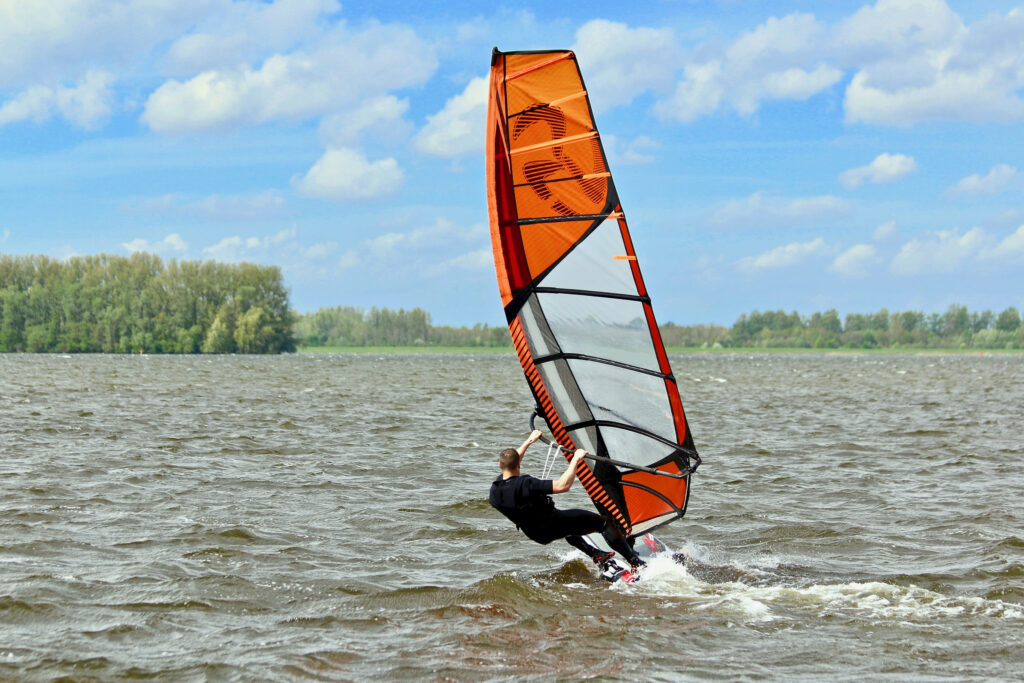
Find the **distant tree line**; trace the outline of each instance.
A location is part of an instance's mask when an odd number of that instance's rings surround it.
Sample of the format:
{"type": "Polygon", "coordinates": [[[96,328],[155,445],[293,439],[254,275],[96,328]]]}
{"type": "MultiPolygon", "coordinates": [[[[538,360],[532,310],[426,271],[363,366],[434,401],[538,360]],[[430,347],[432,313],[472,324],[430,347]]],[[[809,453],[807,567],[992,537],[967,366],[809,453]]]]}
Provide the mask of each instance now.
{"type": "Polygon", "coordinates": [[[328,307],[301,315],[295,326],[295,333],[300,345],[309,347],[328,346],[362,347],[371,346],[480,347],[511,347],[511,340],[506,326],[491,327],[486,324],[477,324],[471,327],[434,326],[430,314],[419,308],[392,310],[374,307],[368,310],[349,306],[328,307]]]}
{"type": "Polygon", "coordinates": [[[294,318],[279,267],[243,263],[228,264],[211,261],[163,261],[155,255],[137,252],[128,257],[101,254],[57,260],[44,256],[0,255],[0,352],[26,351],[35,352],[272,353],[296,350],[292,332],[294,318]]]}
{"type": "MultiPolygon", "coordinates": [[[[944,314],[910,311],[891,313],[886,309],[870,314],[850,313],[843,320],[835,309],[802,317],[798,312],[768,311],[741,315],[731,328],[712,324],[685,326],[669,322],[659,327],[665,346],[680,348],[772,348],[867,349],[879,348],[990,349],[1024,349],[1024,329],[1018,309],[1010,307],[997,315],[991,311],[971,312],[964,306],[954,304],[944,314]]],[[[392,310],[385,308],[332,307],[301,315],[295,325],[295,335],[301,346],[411,346],[510,347],[511,341],[506,327],[481,324],[470,327],[433,326],[430,314],[419,308],[392,310]]]]}
{"type": "Polygon", "coordinates": [[[953,304],[944,314],[914,311],[890,312],[886,309],[870,314],[849,313],[843,321],[835,309],[805,317],[795,312],[769,311],[741,315],[731,329],[719,328],[716,338],[707,346],[775,348],[836,348],[859,349],[886,348],[985,349],[1024,349],[1024,329],[1019,311],[1013,306],[997,314],[991,311],[970,312],[965,305],[953,304]]]}
{"type": "MultiPolygon", "coordinates": [[[[0,352],[27,352],[276,353],[296,350],[296,343],[306,346],[338,346],[511,347],[507,327],[478,324],[471,327],[436,326],[423,309],[397,309],[338,306],[300,315],[293,313],[279,267],[199,261],[164,261],[154,255],[137,252],[129,257],[102,255],[54,259],[44,256],[0,255],[0,352]]],[[[742,314],[731,328],[718,325],[661,325],[660,330],[666,346],[692,348],[845,348],[1024,349],[1024,327],[1018,310],[972,312],[957,303],[942,314],[913,311],[841,315],[834,309],[806,316],[779,310],[742,314]]]]}

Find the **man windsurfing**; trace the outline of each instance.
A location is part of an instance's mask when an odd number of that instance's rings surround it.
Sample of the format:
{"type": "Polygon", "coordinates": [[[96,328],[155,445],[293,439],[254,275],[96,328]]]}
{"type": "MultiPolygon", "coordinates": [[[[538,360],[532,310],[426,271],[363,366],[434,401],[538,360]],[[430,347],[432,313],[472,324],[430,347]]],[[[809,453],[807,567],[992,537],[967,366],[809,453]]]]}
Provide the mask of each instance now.
{"type": "Polygon", "coordinates": [[[518,449],[504,449],[499,455],[500,474],[491,485],[489,499],[491,505],[509,519],[531,540],[544,545],[561,538],[584,553],[603,569],[605,578],[614,579],[623,571],[614,561],[614,553],[602,551],[582,537],[587,534],[600,532],[608,545],[626,559],[634,570],[645,564],[621,535],[615,525],[596,513],[580,509],[558,510],[549,496],[569,491],[576,478],[576,468],[586,454],[586,450],[576,450],[566,470],[557,480],[540,479],[520,473],[520,465],[526,450],[542,436],[541,430],[534,430],[518,449]]]}

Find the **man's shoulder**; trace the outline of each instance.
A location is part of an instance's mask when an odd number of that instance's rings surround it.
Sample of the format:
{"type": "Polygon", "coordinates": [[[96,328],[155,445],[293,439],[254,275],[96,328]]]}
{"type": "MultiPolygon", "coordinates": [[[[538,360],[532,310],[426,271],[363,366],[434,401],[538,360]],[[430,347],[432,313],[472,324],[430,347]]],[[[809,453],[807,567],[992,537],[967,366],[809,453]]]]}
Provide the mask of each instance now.
{"type": "Polygon", "coordinates": [[[546,495],[552,493],[553,487],[553,482],[549,479],[541,479],[528,475],[520,475],[520,481],[517,486],[523,490],[532,494],[541,494],[546,495]]]}
{"type": "Polygon", "coordinates": [[[533,488],[540,486],[543,486],[546,480],[539,479],[531,475],[519,475],[516,477],[509,478],[517,480],[514,484],[518,487],[533,488]]]}
{"type": "Polygon", "coordinates": [[[508,487],[529,492],[534,492],[551,493],[552,481],[545,479],[539,479],[530,475],[518,475],[506,478],[500,475],[492,482],[492,489],[500,487],[508,487]]]}

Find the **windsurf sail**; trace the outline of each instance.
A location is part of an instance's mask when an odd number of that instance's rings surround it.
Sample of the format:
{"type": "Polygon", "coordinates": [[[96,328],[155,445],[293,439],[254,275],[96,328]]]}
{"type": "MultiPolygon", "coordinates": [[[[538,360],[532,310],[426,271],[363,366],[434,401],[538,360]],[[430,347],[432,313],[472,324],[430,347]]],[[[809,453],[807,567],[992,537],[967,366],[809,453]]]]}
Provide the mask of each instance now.
{"type": "Polygon", "coordinates": [[[515,348],[538,408],[556,441],[571,451],[580,447],[597,456],[581,464],[577,475],[593,502],[629,536],[636,536],[681,517],[687,508],[691,474],[699,463],[674,377],[664,348],[575,55],[572,51],[499,52],[495,47],[491,62],[486,147],[489,217],[498,286],[515,348]]]}

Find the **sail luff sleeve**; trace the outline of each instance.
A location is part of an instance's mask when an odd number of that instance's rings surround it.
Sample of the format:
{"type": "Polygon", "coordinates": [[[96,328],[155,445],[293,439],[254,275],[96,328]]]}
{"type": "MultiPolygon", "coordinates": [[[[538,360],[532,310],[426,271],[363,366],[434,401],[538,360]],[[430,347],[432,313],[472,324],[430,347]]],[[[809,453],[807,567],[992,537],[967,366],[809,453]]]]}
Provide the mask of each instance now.
{"type": "MultiPolygon", "coordinates": [[[[675,474],[687,474],[687,452],[693,448],[678,390],[657,326],[575,55],[570,51],[495,53],[492,60],[487,135],[488,206],[498,286],[520,363],[539,407],[560,444],[635,465],[650,466],[675,474]]],[[[603,463],[581,468],[580,480],[597,507],[628,533],[637,534],[683,515],[689,495],[689,476],[677,480],[603,463]]]]}

